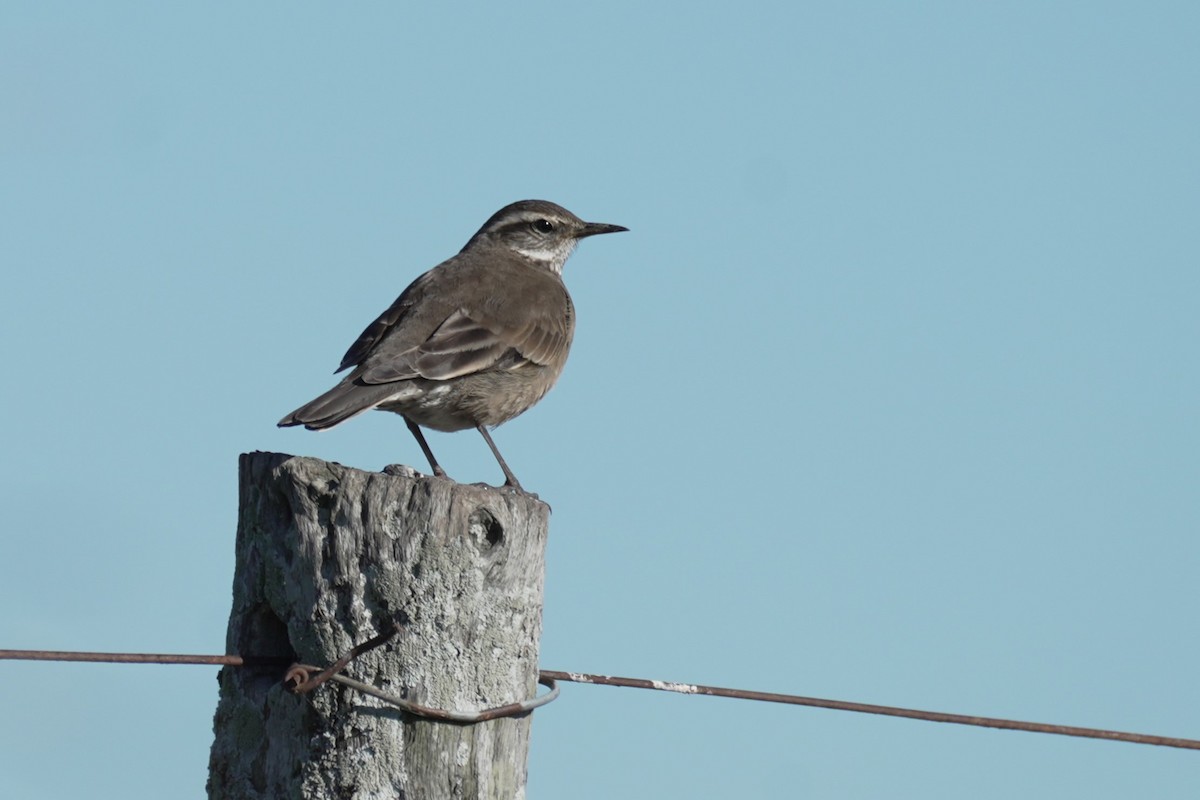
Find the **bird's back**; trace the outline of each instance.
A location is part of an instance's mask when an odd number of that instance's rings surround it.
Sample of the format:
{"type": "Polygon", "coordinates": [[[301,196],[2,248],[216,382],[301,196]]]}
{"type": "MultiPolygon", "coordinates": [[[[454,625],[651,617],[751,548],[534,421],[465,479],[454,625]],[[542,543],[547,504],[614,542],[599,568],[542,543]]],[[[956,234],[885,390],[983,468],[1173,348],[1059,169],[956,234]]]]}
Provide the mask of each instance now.
{"type": "Polygon", "coordinates": [[[574,330],[574,307],[560,277],[503,253],[467,253],[461,254],[422,276],[363,334],[346,356],[356,368],[347,376],[352,382],[366,385],[397,384],[397,395],[377,407],[401,413],[420,425],[440,430],[458,430],[480,424],[491,426],[510,420],[539,401],[558,379],[566,360],[574,330]],[[472,285],[475,301],[469,310],[454,301],[464,285],[472,285]]]}

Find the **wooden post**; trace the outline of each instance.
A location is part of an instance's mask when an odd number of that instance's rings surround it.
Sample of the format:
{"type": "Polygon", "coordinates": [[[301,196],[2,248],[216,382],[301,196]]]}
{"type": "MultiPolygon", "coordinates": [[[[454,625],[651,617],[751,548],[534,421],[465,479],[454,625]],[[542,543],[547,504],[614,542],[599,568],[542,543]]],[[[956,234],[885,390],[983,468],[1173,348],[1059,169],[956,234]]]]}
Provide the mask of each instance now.
{"type": "MultiPolygon", "coordinates": [[[[525,495],[410,474],[369,473],[314,459],[259,452],[240,457],[240,498],[233,600],[227,639],[228,653],[282,658],[324,667],[398,621],[405,626],[393,641],[354,660],[346,674],[416,703],[449,710],[471,711],[519,701],[535,696],[549,506],[525,495]]],[[[208,791],[213,800],[375,798],[524,798],[531,715],[467,725],[423,720],[340,684],[328,683],[309,694],[295,695],[282,685],[280,667],[226,667],[221,673],[208,791]]]]}

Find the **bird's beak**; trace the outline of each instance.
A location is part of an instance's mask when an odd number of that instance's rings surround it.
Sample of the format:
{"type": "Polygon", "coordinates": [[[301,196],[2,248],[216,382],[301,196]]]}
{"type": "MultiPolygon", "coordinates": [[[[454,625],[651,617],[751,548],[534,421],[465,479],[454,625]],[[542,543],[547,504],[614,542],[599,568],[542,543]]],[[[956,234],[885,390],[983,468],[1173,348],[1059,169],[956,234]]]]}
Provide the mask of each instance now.
{"type": "Polygon", "coordinates": [[[599,223],[585,223],[576,236],[577,240],[594,235],[628,231],[628,228],[618,225],[599,223]]]}

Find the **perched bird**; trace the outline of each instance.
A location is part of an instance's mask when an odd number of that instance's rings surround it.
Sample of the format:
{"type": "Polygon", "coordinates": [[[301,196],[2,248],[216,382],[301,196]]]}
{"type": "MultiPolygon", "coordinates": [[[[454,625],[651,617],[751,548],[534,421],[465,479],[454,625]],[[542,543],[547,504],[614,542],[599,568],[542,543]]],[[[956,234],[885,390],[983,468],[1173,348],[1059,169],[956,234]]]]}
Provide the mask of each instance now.
{"type": "Polygon", "coordinates": [[[629,230],[617,225],[585,222],[561,206],[546,201],[526,200],[510,204],[490,217],[457,254],[417,278],[384,313],[368,326],[349,349],[336,372],[355,367],[332,389],[284,417],[277,425],[326,429],[373,408],[401,414],[437,476],[446,477],[431,451],[419,426],[447,432],[476,427],[488,444],[506,477],[505,485],[523,491],[487,430],[516,417],[538,402],[555,383],[565,365],[575,326],[574,307],[562,279],[562,268],[579,241],[585,237],[629,230]]]}

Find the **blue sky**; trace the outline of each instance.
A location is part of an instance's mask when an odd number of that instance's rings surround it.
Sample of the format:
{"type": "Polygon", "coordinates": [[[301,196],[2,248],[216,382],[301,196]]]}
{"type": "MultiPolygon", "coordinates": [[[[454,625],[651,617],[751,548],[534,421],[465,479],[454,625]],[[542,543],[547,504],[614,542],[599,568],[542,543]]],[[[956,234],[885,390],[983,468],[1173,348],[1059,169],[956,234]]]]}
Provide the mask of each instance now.
{"type": "MultiPolygon", "coordinates": [[[[1200,11],[1190,3],[639,4],[441,6],[6,4],[0,12],[0,237],[2,247],[0,500],[4,508],[0,647],[220,653],[230,601],[238,453],[258,449],[315,456],[366,469],[424,461],[398,417],[375,413],[321,435],[273,426],[283,414],[327,388],[345,347],[417,274],[454,253],[495,209],[534,196],[632,232],[585,242],[565,271],[579,314],[573,355],[559,386],[534,410],[497,431],[496,441],[524,485],[553,503],[542,666],[1200,738],[1195,622],[1200,560],[1200,243],[1200,11]]],[[[565,686],[562,699],[534,717],[530,797],[1194,797],[1196,753],[619,689],[565,686]]],[[[119,789],[125,798],[202,797],[218,686],[211,668],[4,664],[6,708],[0,727],[0,796],[55,799],[119,789]]],[[[463,482],[503,480],[483,442],[470,432],[429,436],[445,468],[463,482]]]]}

